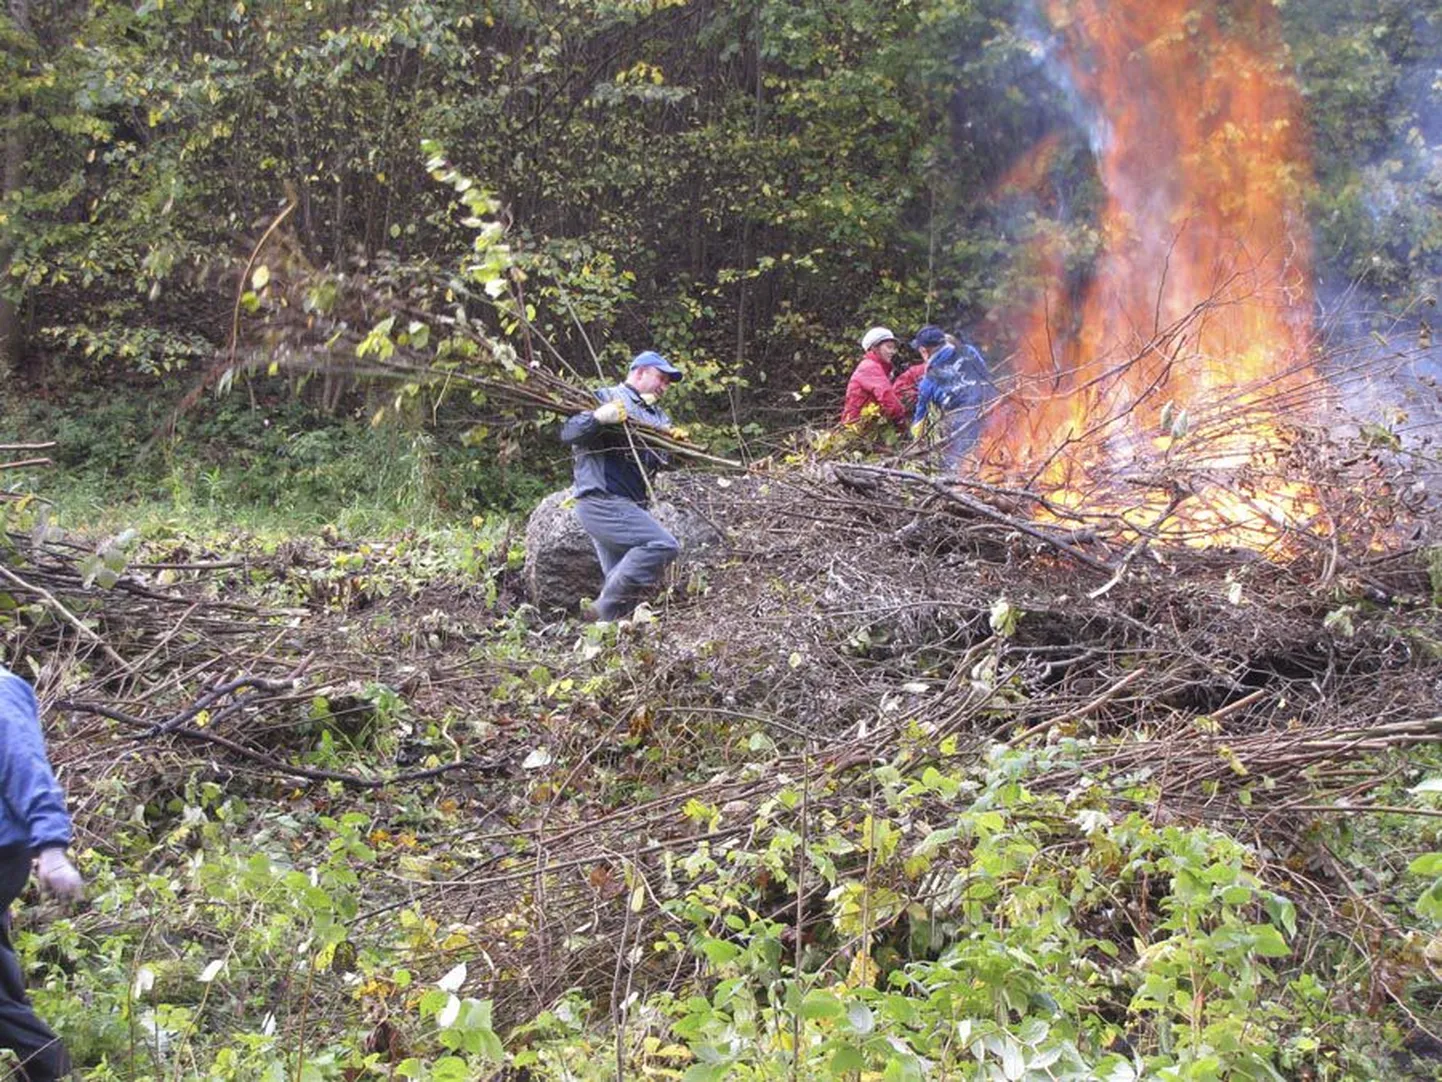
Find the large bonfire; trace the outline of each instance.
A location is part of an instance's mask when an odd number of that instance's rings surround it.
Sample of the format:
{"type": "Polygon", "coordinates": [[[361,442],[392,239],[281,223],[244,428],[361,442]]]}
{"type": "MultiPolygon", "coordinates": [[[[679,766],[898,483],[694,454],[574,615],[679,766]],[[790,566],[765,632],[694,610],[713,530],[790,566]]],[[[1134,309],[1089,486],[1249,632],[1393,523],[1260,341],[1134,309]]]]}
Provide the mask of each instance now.
{"type": "Polygon", "coordinates": [[[1023,328],[1015,361],[1016,386],[998,406],[984,435],[984,474],[1045,492],[1053,505],[1080,514],[1119,510],[1133,526],[1190,542],[1271,547],[1293,526],[1313,529],[1321,511],[1313,492],[1278,469],[1296,425],[1315,419],[1322,395],[1311,361],[1312,329],[1308,227],[1299,210],[1311,170],[1296,91],[1278,37],[1273,6],[1261,0],[1219,8],[1177,1],[1085,2],[1050,5],[1061,43],[1060,64],[1082,101],[1106,200],[1100,224],[1101,248],[1079,298],[1059,279],[1064,260],[1055,238],[1040,241],[1034,256],[1043,285],[1029,311],[1015,313],[1023,328]],[[1206,475],[1181,499],[1156,476],[1177,465],[1206,475]]]}

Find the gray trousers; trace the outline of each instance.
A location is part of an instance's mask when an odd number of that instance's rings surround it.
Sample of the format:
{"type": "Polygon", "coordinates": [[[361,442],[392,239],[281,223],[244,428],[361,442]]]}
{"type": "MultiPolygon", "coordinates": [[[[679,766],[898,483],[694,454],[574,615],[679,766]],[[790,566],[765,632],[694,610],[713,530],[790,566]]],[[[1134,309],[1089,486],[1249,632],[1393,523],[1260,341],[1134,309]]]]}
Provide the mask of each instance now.
{"type": "Polygon", "coordinates": [[[599,616],[606,620],[614,620],[629,613],[643,597],[659,583],[666,569],[679,555],[680,543],[642,507],[622,496],[595,494],[578,499],[575,506],[578,518],[593,542],[605,579],[603,588],[595,603],[599,616]]]}
{"type": "Polygon", "coordinates": [[[26,1082],[50,1082],[68,1074],[71,1064],[65,1049],[55,1034],[36,1015],[25,992],[23,973],[10,941],[10,906],[23,890],[30,873],[31,857],[27,854],[0,858],[0,1046],[14,1051],[21,1061],[18,1076],[26,1082]]]}

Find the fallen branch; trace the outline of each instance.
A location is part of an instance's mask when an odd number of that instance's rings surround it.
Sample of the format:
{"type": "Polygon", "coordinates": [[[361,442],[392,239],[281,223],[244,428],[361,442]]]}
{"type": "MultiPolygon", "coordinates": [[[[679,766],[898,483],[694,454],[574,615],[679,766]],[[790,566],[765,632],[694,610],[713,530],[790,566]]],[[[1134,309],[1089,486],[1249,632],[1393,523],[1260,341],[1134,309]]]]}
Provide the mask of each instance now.
{"type": "Polygon", "coordinates": [[[27,581],[0,564],[0,576],[18,588],[36,594],[49,607],[86,640],[98,646],[110,660],[123,668],[126,663],[100,636],[76,617],[68,608],[46,589],[27,581]]]}
{"type": "Polygon", "coordinates": [[[1007,747],[1015,747],[1032,736],[1053,726],[1064,724],[1084,718],[1095,713],[1123,691],[1135,683],[1146,674],[1146,668],[1138,668],[1130,671],[1117,682],[1091,701],[1074,710],[1041,721],[1020,733],[1007,742],[1007,747]]]}
{"type": "MultiPolygon", "coordinates": [[[[191,727],[169,730],[172,735],[188,740],[216,745],[275,773],[317,781],[334,782],[356,789],[379,789],[391,785],[430,779],[458,770],[469,770],[485,773],[492,773],[505,768],[506,762],[462,759],[421,770],[373,778],[286,763],[262,752],[256,751],[216,733],[191,727]]],[[[139,739],[149,738],[156,726],[121,711],[99,704],[62,699],[55,704],[59,709],[105,717],[145,731],[139,739]]]]}
{"type": "Polygon", "coordinates": [[[1099,560],[1026,520],[1015,518],[955,490],[939,479],[909,471],[877,466],[857,465],[836,468],[838,473],[847,472],[879,475],[925,486],[931,489],[944,499],[963,507],[980,517],[985,518],[1034,538],[1092,569],[1109,574],[1114,570],[1109,563],[1099,560]]]}

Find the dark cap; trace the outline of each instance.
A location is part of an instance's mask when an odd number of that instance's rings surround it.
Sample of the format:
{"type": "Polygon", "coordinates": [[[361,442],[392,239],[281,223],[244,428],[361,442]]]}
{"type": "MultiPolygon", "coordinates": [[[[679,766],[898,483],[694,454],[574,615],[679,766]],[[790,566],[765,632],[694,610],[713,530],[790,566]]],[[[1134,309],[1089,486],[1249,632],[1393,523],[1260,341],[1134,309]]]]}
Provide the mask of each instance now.
{"type": "Polygon", "coordinates": [[[674,381],[679,382],[684,378],[682,372],[656,352],[652,351],[646,351],[636,355],[630,364],[629,371],[647,367],[654,368],[674,381]]]}
{"type": "Polygon", "coordinates": [[[913,349],[928,348],[944,345],[946,339],[945,333],[937,325],[926,325],[920,329],[910,343],[913,349]]]}

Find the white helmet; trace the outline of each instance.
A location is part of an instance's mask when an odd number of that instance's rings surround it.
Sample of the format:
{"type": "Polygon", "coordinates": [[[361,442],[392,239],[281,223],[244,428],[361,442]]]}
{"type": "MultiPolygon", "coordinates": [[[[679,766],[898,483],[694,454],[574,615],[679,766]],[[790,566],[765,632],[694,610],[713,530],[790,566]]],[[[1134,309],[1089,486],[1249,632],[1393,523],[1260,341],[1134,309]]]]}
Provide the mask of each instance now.
{"type": "Polygon", "coordinates": [[[863,336],[860,344],[864,350],[869,351],[887,341],[895,341],[896,337],[891,330],[883,326],[876,326],[868,330],[863,336]]]}

